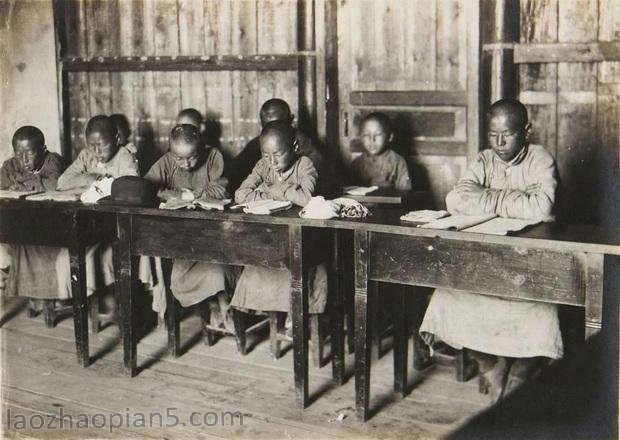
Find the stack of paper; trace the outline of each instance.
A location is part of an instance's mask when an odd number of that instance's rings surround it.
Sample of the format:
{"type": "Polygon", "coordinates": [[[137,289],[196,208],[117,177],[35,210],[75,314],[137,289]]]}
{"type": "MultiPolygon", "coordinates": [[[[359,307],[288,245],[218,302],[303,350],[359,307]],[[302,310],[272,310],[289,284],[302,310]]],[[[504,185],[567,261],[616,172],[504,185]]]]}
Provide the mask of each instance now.
{"type": "Polygon", "coordinates": [[[26,197],[27,200],[38,201],[56,201],[65,202],[76,201],[80,199],[80,192],[62,191],[48,191],[40,193],[34,195],[30,195],[26,197]]]}
{"type": "Polygon", "coordinates": [[[9,199],[21,199],[25,198],[30,195],[39,193],[41,191],[22,191],[4,190],[0,190],[0,198],[9,199]]]}
{"type": "Polygon", "coordinates": [[[449,214],[446,210],[437,210],[439,211],[431,210],[415,210],[417,211],[412,211],[400,217],[401,221],[411,222],[426,223],[445,217],[449,214]]]}
{"type": "Polygon", "coordinates": [[[289,201],[278,201],[271,199],[267,199],[247,203],[240,205],[245,213],[264,215],[267,215],[279,211],[289,209],[293,204],[289,201]]]}
{"type": "Polygon", "coordinates": [[[368,194],[378,189],[378,186],[362,187],[364,186],[347,186],[343,188],[345,194],[361,196],[368,194]]]}
{"type": "Polygon", "coordinates": [[[460,215],[453,215],[424,224],[417,226],[422,228],[437,229],[451,229],[459,231],[485,222],[496,217],[496,214],[485,214],[483,215],[472,216],[460,215]]]}
{"type": "Polygon", "coordinates": [[[464,229],[464,232],[469,232],[499,235],[505,235],[509,232],[516,232],[521,230],[528,226],[534,225],[541,222],[538,220],[530,220],[514,219],[497,217],[488,221],[466,229],[464,229]]]}

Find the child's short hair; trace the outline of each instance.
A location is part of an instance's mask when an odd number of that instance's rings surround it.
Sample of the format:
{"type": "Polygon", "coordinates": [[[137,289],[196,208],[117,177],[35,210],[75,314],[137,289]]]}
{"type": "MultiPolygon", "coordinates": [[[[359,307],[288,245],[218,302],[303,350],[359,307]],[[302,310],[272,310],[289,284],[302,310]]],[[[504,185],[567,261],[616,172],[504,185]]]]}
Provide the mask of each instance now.
{"type": "Polygon", "coordinates": [[[278,120],[267,123],[263,128],[260,135],[261,139],[268,136],[275,136],[281,141],[288,146],[293,148],[296,137],[296,132],[294,128],[289,124],[283,121],[278,120]]]}
{"type": "Polygon", "coordinates": [[[190,119],[198,128],[204,123],[204,119],[202,115],[199,111],[194,108],[187,108],[180,111],[177,116],[177,120],[182,117],[186,117],[190,119]]]}
{"type": "Polygon", "coordinates": [[[276,113],[282,118],[277,120],[286,120],[290,122],[292,115],[290,107],[288,103],[282,99],[278,98],[273,98],[264,102],[261,107],[260,114],[263,118],[267,112],[276,113]]]}
{"type": "Polygon", "coordinates": [[[45,145],[45,141],[44,136],[41,130],[36,127],[32,126],[22,126],[16,130],[13,136],[12,141],[12,145],[15,150],[18,141],[27,140],[33,143],[37,147],[42,149],[45,145]]]}
{"type": "Polygon", "coordinates": [[[527,108],[517,99],[506,98],[497,101],[492,104],[489,108],[487,116],[489,118],[495,115],[509,113],[514,114],[518,118],[520,123],[524,125],[528,123],[528,115],[527,108]]]}
{"type": "Polygon", "coordinates": [[[388,136],[392,134],[392,126],[391,121],[388,116],[383,113],[379,112],[372,112],[363,117],[360,124],[360,129],[368,120],[373,120],[380,124],[383,130],[388,136]]]}
{"type": "Polygon", "coordinates": [[[115,123],[119,132],[124,133],[125,137],[129,137],[131,133],[130,125],[127,117],[123,114],[118,113],[110,115],[110,117],[115,123]]]}
{"type": "Polygon", "coordinates": [[[193,145],[201,145],[201,134],[199,128],[191,124],[179,124],[172,128],[169,140],[170,144],[174,143],[181,142],[193,145]]]}
{"type": "Polygon", "coordinates": [[[91,118],[88,122],[86,126],[85,132],[87,136],[94,132],[101,133],[101,134],[110,138],[114,138],[118,134],[118,129],[116,123],[112,118],[105,115],[98,115],[91,118]]]}

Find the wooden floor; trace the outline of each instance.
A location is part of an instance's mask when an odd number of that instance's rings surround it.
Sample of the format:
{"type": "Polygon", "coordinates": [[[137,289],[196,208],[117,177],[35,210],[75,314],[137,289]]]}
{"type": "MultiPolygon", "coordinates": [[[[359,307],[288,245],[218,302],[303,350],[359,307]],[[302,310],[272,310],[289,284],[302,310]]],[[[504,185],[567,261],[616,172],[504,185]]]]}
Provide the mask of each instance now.
{"type": "MultiPolygon", "coordinates": [[[[212,438],[235,437],[290,438],[437,438],[446,436],[488,406],[488,398],[478,393],[475,381],[460,383],[455,381],[452,368],[438,365],[410,379],[418,382],[406,399],[398,400],[392,393],[392,352],[388,351],[373,365],[371,408],[377,412],[367,423],[361,424],[354,416],[354,381],[352,375],[353,355],[347,358],[348,382],[339,388],[331,384],[331,364],[311,369],[310,392],[315,401],[305,410],[301,411],[295,407],[292,367],[292,353],[289,349],[282,359],[274,360],[270,357],[268,341],[263,338],[253,344],[247,357],[237,354],[233,338],[221,338],[213,348],[203,345],[200,335],[198,318],[190,316],[181,325],[184,355],[174,360],[167,356],[165,331],[152,330],[138,345],[140,374],[133,378],[125,377],[122,370],[122,354],[116,326],[109,326],[89,340],[93,364],[85,369],[78,366],[75,358],[72,319],[64,319],[53,329],[45,328],[42,318],[29,319],[22,310],[0,328],[2,347],[2,412],[4,435],[13,438],[137,438],[212,438]],[[116,425],[129,420],[129,426],[110,428],[67,429],[68,420],[64,430],[21,430],[18,423],[35,414],[57,416],[60,410],[74,416],[74,423],[88,421],[100,427],[102,414],[120,413],[113,421],[116,425]],[[180,426],[160,428],[158,416],[151,417],[155,428],[148,427],[150,413],[162,413],[162,425],[173,423],[174,417],[166,417],[166,411],[179,417],[180,426]],[[208,426],[194,427],[189,424],[191,412],[199,412],[192,421],[203,422],[202,415],[206,413],[208,426]],[[221,413],[239,411],[244,415],[233,420],[221,413]],[[146,428],[140,426],[142,413],[146,418],[146,428]]],[[[41,423],[41,416],[30,418],[35,428],[41,423]]],[[[53,427],[58,427],[59,421],[55,419],[53,427]]]]}

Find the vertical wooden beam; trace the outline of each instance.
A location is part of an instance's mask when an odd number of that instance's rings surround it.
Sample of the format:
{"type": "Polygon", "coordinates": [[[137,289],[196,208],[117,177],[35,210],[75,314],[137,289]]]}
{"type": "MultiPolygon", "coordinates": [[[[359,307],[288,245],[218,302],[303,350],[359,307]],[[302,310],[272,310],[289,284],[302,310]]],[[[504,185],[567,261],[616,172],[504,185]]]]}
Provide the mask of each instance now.
{"type": "Polygon", "coordinates": [[[339,265],[342,260],[341,244],[339,238],[341,232],[337,229],[332,230],[334,248],[331,263],[328,273],[328,284],[330,291],[331,302],[329,307],[330,311],[331,331],[332,371],[332,375],[336,384],[341,385],[344,383],[344,369],[345,365],[344,352],[344,318],[343,283],[340,282],[340,270],[344,270],[344,267],[339,265]]]}
{"type": "Polygon", "coordinates": [[[291,304],[293,331],[294,373],[295,390],[298,407],[302,409],[306,407],[309,403],[308,394],[308,307],[307,284],[302,257],[302,227],[298,225],[289,225],[289,267],[291,274],[291,304]]]}
{"type": "Polygon", "coordinates": [[[369,235],[367,231],[357,230],[354,233],[355,277],[355,377],[356,413],[360,420],[367,421],[369,414],[370,372],[371,368],[370,337],[369,328],[368,279],[369,249],[369,235]]]}
{"type": "Polygon", "coordinates": [[[483,122],[484,118],[481,112],[482,95],[481,92],[481,72],[480,49],[481,44],[480,21],[480,2],[466,2],[467,14],[467,36],[468,40],[467,47],[467,150],[467,156],[469,160],[474,160],[484,142],[480,134],[484,131],[483,122]]]}
{"type": "Polygon", "coordinates": [[[588,338],[594,335],[600,331],[602,322],[603,285],[604,255],[600,254],[588,254],[586,256],[585,302],[585,337],[588,338]]]}
{"type": "Polygon", "coordinates": [[[408,358],[408,326],[406,325],[407,317],[406,312],[407,308],[406,295],[406,286],[402,285],[395,285],[393,289],[394,298],[392,299],[393,307],[394,329],[394,346],[393,353],[394,375],[394,391],[401,397],[405,397],[407,392],[408,385],[407,380],[408,358]]]}
{"type": "Polygon", "coordinates": [[[338,77],[339,73],[338,66],[338,22],[337,18],[338,10],[338,4],[337,0],[327,0],[325,3],[325,17],[324,21],[325,35],[325,40],[324,44],[325,50],[325,120],[326,141],[331,158],[337,161],[336,163],[340,162],[339,146],[339,100],[338,77]]]}
{"type": "Polygon", "coordinates": [[[520,15],[519,2],[514,0],[483,0],[481,4],[482,29],[483,53],[483,83],[485,86],[483,92],[483,104],[485,111],[491,103],[501,98],[515,98],[517,93],[516,86],[516,68],[513,62],[513,44],[518,41],[520,15]]]}
{"type": "Polygon", "coordinates": [[[312,137],[316,137],[317,129],[316,75],[315,36],[315,21],[314,0],[300,0],[298,8],[298,49],[300,53],[298,69],[299,73],[299,123],[301,128],[312,137]]]}
{"type": "Polygon", "coordinates": [[[65,15],[65,0],[53,0],[53,12],[55,36],[55,43],[56,57],[59,113],[61,148],[61,154],[69,163],[72,159],[71,132],[70,98],[69,93],[68,74],[63,71],[61,59],[67,52],[67,41],[65,15]]]}

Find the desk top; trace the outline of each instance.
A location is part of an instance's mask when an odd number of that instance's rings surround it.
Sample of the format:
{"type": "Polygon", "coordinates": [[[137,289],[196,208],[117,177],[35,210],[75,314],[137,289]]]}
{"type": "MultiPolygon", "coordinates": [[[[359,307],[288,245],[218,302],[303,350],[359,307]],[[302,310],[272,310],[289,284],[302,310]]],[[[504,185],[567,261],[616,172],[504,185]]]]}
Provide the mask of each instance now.
{"type": "Polygon", "coordinates": [[[588,252],[620,255],[620,229],[605,228],[597,226],[579,225],[571,225],[559,223],[540,224],[513,235],[503,236],[444,230],[436,230],[417,228],[415,223],[403,222],[399,218],[408,210],[396,208],[371,207],[372,216],[362,219],[352,219],[344,218],[324,220],[304,219],[299,217],[300,208],[295,208],[270,215],[260,215],[246,214],[240,211],[164,210],[152,208],[112,205],[90,205],[77,202],[61,202],[10,200],[1,200],[0,208],[17,204],[21,206],[39,206],[80,209],[85,210],[150,216],[259,223],[266,224],[282,224],[321,228],[330,228],[350,230],[363,230],[368,232],[398,234],[406,236],[433,237],[440,239],[446,239],[542,248],[566,251],[588,252]]]}

